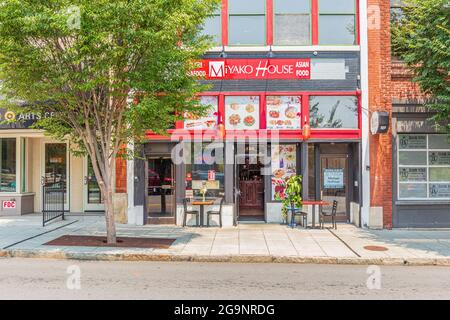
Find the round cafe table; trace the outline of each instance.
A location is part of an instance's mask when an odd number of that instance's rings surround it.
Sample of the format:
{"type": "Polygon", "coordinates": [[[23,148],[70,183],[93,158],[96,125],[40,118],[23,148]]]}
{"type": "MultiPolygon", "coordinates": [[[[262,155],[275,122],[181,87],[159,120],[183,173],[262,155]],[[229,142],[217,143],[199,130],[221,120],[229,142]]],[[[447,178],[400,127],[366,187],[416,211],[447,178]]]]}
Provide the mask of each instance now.
{"type": "Polygon", "coordinates": [[[212,205],[214,204],[214,200],[204,200],[206,201],[200,200],[193,200],[191,203],[191,205],[200,207],[200,222],[199,226],[202,227],[204,226],[203,222],[204,210],[204,206],[207,205],[212,205]]]}
{"type": "Polygon", "coordinates": [[[331,205],[331,203],[327,201],[321,200],[305,200],[304,202],[303,200],[303,205],[311,205],[313,206],[312,221],[312,228],[315,228],[315,222],[316,210],[316,206],[319,206],[320,209],[323,205],[331,205]]]}

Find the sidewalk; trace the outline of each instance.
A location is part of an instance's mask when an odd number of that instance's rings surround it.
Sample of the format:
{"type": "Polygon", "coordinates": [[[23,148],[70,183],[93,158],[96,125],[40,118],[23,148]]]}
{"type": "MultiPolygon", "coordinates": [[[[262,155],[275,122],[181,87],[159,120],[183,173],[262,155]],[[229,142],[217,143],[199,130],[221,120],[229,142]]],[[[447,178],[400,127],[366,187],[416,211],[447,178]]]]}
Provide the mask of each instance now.
{"type": "Polygon", "coordinates": [[[255,262],[339,263],[352,264],[446,265],[450,266],[450,231],[392,230],[371,230],[361,229],[345,224],[339,224],[337,230],[320,229],[306,230],[302,228],[292,229],[284,225],[268,224],[244,224],[231,228],[183,228],[175,226],[139,226],[117,225],[118,236],[171,238],[177,240],[167,249],[110,248],[98,247],[47,246],[42,244],[64,235],[106,235],[103,216],[69,215],[65,221],[57,221],[42,228],[40,214],[18,217],[0,217],[0,256],[9,257],[37,257],[106,260],[149,260],[255,262]],[[378,246],[385,247],[387,251],[371,251],[363,248],[367,246],[378,246]]]}

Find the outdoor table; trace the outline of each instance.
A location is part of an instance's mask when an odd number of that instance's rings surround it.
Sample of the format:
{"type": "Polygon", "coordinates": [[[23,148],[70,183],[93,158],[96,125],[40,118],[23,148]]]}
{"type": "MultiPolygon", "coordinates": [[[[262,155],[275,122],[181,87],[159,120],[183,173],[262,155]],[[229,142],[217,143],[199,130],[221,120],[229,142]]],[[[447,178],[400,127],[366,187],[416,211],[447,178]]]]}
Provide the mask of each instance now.
{"type": "Polygon", "coordinates": [[[199,226],[202,227],[204,226],[203,222],[204,210],[204,206],[207,205],[212,205],[214,204],[214,200],[204,200],[206,201],[200,200],[193,200],[191,203],[191,205],[198,206],[196,205],[200,206],[200,222],[199,226]]]}
{"type": "Polygon", "coordinates": [[[311,205],[313,206],[312,221],[312,228],[315,228],[315,222],[316,206],[322,207],[324,205],[330,205],[331,203],[326,201],[320,200],[305,200],[304,202],[303,200],[303,205],[311,205]]]}

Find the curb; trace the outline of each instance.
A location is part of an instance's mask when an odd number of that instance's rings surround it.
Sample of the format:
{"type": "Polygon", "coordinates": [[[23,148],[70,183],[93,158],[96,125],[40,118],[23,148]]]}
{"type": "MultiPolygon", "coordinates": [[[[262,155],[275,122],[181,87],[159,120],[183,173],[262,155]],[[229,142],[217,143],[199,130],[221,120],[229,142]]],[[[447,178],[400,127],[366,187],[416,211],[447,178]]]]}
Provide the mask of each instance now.
{"type": "Polygon", "coordinates": [[[450,258],[413,258],[409,259],[399,258],[366,258],[356,257],[352,258],[344,257],[306,257],[284,256],[258,255],[218,255],[214,256],[196,255],[160,254],[130,253],[81,253],[58,251],[52,251],[12,250],[0,250],[0,258],[30,258],[53,259],[81,260],[86,261],[130,261],[195,262],[205,262],[248,263],[286,263],[305,264],[372,265],[399,266],[450,266],[450,258]]]}

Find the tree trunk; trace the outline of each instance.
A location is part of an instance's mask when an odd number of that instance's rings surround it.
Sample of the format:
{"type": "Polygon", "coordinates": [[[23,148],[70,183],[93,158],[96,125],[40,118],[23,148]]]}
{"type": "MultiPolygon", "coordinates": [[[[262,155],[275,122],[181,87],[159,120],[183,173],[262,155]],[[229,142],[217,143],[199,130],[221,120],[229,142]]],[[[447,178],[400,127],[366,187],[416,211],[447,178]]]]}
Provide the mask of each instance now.
{"type": "Polygon", "coordinates": [[[99,187],[103,193],[105,209],[106,230],[107,234],[107,244],[116,244],[116,231],[114,210],[113,199],[113,189],[111,165],[109,159],[105,159],[105,169],[106,175],[103,180],[103,187],[99,187]]]}

